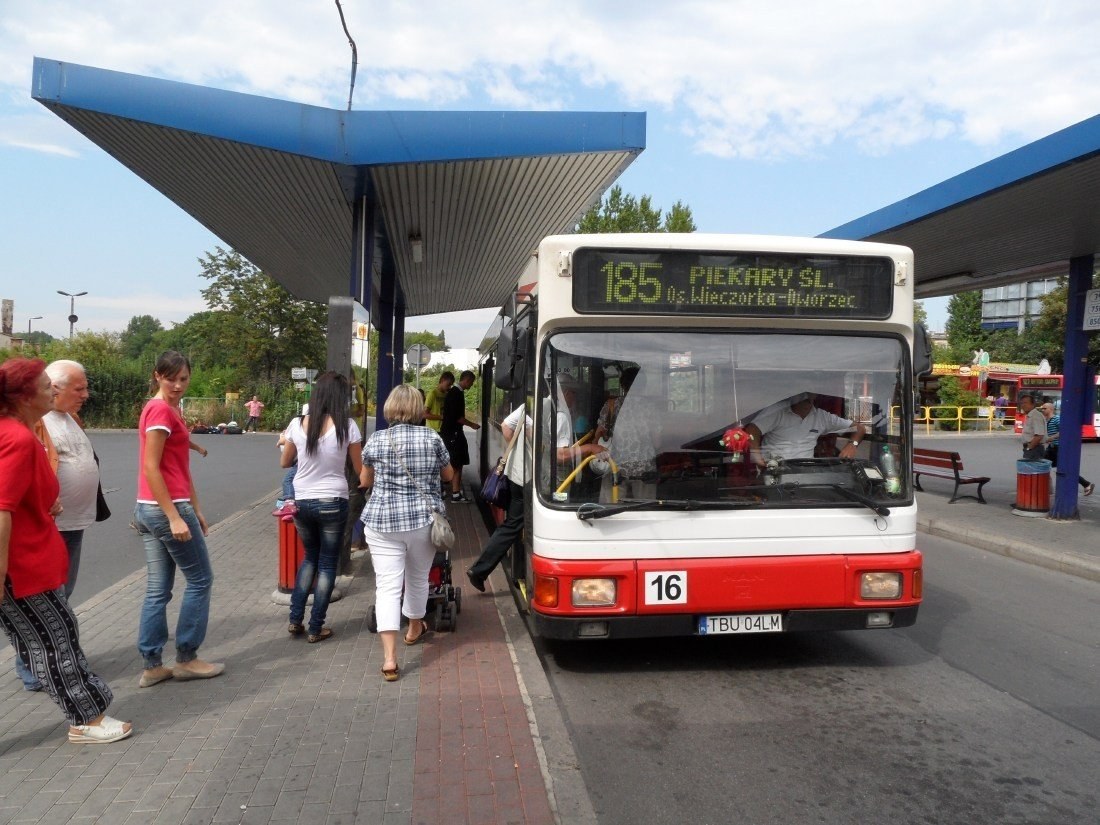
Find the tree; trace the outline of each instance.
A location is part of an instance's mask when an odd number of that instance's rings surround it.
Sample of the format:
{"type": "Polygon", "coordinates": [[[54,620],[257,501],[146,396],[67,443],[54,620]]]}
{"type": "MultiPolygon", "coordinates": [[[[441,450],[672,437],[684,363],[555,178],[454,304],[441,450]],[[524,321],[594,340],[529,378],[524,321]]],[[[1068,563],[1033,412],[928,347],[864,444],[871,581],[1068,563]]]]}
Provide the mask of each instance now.
{"type": "Polygon", "coordinates": [[[922,303],[923,302],[917,301],[914,304],[914,310],[913,317],[914,325],[921,324],[927,326],[927,312],[922,303]]]}
{"type": "Polygon", "coordinates": [[[201,293],[212,313],[201,325],[227,362],[238,368],[238,378],[242,387],[250,387],[257,381],[276,384],[289,382],[289,369],[293,366],[322,367],[326,360],[327,307],[312,302],[295,299],[281,286],[238,253],[218,247],[199,260],[202,269],[201,276],[211,282],[201,293]]]}
{"type": "Polygon", "coordinates": [[[157,332],[163,331],[164,327],[159,320],[150,315],[133,316],[126,328],[120,335],[120,342],[123,353],[129,359],[139,359],[145,351],[152,343],[157,332]]]}
{"type": "Polygon", "coordinates": [[[52,335],[43,331],[36,330],[22,336],[25,343],[37,348],[41,347],[56,340],[52,335]]]}
{"type": "MultiPolygon", "coordinates": [[[[1042,298],[1041,310],[1033,324],[1025,333],[1037,354],[1036,362],[1039,358],[1047,358],[1054,372],[1061,374],[1064,370],[1064,350],[1068,305],[1068,282],[1063,278],[1058,286],[1042,298]]],[[[1087,362],[1094,367],[1100,366],[1100,336],[1090,335],[1088,339],[1087,362]]],[[[1100,275],[1094,274],[1092,288],[1100,288],[1100,275]]]]}
{"type": "Polygon", "coordinates": [[[981,291],[970,291],[958,293],[952,296],[948,304],[948,316],[946,324],[946,330],[949,347],[949,362],[958,363],[970,363],[973,351],[985,345],[988,334],[981,327],[981,291]]]}
{"type": "Polygon", "coordinates": [[[600,204],[595,205],[583,215],[577,227],[578,232],[585,233],[665,232],[692,232],[696,230],[690,208],[678,200],[662,221],[662,210],[652,208],[651,196],[643,195],[640,200],[631,195],[624,195],[621,186],[617,185],[611,188],[600,204]]]}
{"type": "Polygon", "coordinates": [[[434,353],[438,352],[449,351],[449,347],[445,341],[445,334],[442,330],[438,335],[427,331],[422,331],[418,332],[405,332],[404,339],[404,345],[406,352],[413,344],[422,344],[434,353]]]}

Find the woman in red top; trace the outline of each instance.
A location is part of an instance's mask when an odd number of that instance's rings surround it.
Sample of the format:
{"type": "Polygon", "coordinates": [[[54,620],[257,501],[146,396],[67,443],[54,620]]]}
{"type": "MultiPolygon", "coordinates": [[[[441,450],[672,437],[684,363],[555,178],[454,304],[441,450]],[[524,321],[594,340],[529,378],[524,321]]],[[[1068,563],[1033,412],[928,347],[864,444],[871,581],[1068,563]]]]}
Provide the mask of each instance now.
{"type": "Polygon", "coordinates": [[[41,443],[33,435],[34,424],[51,410],[56,393],[45,371],[45,362],[38,359],[13,358],[0,365],[0,576],[5,580],[0,599],[0,620],[16,652],[40,680],[49,696],[60,706],[69,723],[69,742],[105,743],[127,738],[132,732],[131,725],[104,715],[114,695],[106,683],[90,670],[78,640],[77,624],[64,596],[69,554],[52,517],[59,512],[59,486],[41,443]]]}
{"type": "Polygon", "coordinates": [[[145,666],[138,687],[150,687],[173,677],[180,680],[213,678],[224,672],[224,664],[201,661],[197,655],[207,630],[213,575],[205,538],[208,530],[189,471],[189,429],[180,412],[180,402],[189,385],[191,374],[189,359],[176,351],[162,353],[154,369],[155,394],[146,404],[139,420],[139,458],[138,491],[134,522],[144,541],[147,565],[147,590],[140,618],[138,646],[145,666]],[[177,567],[186,581],[175,632],[176,662],[174,669],[163,666],[162,651],[169,638],[167,614],[177,567]]]}

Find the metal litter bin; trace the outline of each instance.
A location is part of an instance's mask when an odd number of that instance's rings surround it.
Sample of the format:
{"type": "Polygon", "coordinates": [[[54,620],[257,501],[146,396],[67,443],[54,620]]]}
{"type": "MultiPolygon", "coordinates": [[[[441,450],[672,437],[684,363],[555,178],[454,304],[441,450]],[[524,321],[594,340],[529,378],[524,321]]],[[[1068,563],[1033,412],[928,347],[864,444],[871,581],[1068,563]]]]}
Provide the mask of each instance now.
{"type": "Polygon", "coordinates": [[[1050,507],[1050,474],[1052,462],[1044,459],[1032,460],[1021,459],[1016,461],[1017,471],[1017,493],[1013,511],[1015,515],[1031,517],[1047,517],[1050,507]]]}

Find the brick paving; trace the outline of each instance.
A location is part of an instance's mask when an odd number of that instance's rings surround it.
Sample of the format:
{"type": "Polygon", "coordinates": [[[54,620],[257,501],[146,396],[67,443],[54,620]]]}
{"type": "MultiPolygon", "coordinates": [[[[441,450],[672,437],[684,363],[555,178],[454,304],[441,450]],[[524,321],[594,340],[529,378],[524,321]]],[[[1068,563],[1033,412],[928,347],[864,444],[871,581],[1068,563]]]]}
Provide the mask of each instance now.
{"type": "MultiPolygon", "coordinates": [[[[479,594],[466,585],[457,633],[438,633],[421,645],[400,648],[401,679],[393,684],[381,680],[381,644],[367,629],[366,613],[374,598],[369,559],[359,559],[346,596],[331,605],[328,622],[337,636],[316,646],[285,633],[286,608],[270,600],[277,578],[277,530],[266,500],[215,526],[208,539],[216,578],[204,658],[227,663],[226,675],[209,681],[167,682],[146,690],[136,687],[142,661],[136,650],[137,621],[144,592],[143,570],[77,606],[82,643],[94,669],[108,680],[116,694],[110,715],[133,721],[136,732],[129,740],[102,746],[68,744],[63,716],[45,694],[26,693],[12,670],[10,647],[0,654],[0,762],[0,823],[331,823],[555,823],[533,716],[499,612],[508,594],[479,594]]],[[[476,506],[450,506],[459,546],[452,556],[456,585],[486,537],[476,506]]],[[[141,552],[138,536],[119,552],[141,552]]],[[[169,613],[172,627],[182,581],[169,613]]]]}

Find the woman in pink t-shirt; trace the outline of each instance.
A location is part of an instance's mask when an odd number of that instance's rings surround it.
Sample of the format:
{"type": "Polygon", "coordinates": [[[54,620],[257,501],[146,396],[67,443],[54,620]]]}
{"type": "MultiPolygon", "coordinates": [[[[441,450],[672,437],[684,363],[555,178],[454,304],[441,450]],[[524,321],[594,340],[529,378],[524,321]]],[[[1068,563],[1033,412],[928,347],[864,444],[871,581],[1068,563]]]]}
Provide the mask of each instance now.
{"type": "Polygon", "coordinates": [[[208,530],[189,471],[189,429],[180,412],[180,402],[190,383],[191,369],[187,357],[170,350],[159,357],[152,377],[156,393],[146,404],[139,420],[139,457],[138,490],[134,522],[144,541],[147,566],[147,591],[141,614],[138,645],[145,665],[138,687],[150,687],[173,677],[180,680],[211,678],[224,672],[224,664],[204,662],[196,655],[206,636],[213,576],[205,539],[208,530]],[[163,665],[162,651],[169,638],[166,609],[171,597],[177,566],[186,582],[175,631],[176,665],[171,669],[163,665]]]}

